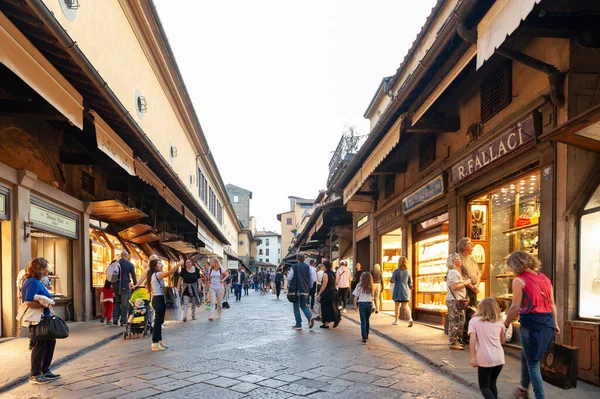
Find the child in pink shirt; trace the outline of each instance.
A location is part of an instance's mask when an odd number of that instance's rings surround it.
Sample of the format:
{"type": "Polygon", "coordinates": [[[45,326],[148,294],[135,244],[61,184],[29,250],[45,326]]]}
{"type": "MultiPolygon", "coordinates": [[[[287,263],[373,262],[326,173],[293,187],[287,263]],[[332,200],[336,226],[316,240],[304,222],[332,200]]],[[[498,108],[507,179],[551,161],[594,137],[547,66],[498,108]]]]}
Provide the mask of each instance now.
{"type": "Polygon", "coordinates": [[[505,343],[505,328],[501,318],[499,305],[495,299],[487,297],[483,299],[480,303],[476,312],[470,321],[468,331],[470,338],[470,359],[471,367],[478,367],[478,380],[481,393],[487,399],[498,399],[498,394],[496,384],[497,379],[505,362],[503,346],[501,345],[505,343]]]}

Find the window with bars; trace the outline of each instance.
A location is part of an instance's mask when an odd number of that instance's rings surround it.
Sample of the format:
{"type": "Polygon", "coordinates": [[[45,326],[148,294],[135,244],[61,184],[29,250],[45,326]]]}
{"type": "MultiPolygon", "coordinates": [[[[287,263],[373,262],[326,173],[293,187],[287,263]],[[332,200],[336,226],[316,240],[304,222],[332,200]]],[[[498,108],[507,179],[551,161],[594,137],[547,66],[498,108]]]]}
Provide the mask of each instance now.
{"type": "Polygon", "coordinates": [[[395,174],[385,175],[384,186],[384,194],[386,199],[394,195],[395,189],[395,180],[396,176],[395,174]]]}
{"type": "Polygon", "coordinates": [[[422,138],[419,144],[419,171],[422,172],[423,171],[434,163],[436,158],[436,134],[432,134],[426,136],[422,138]]]}
{"type": "Polygon", "coordinates": [[[512,99],[512,62],[508,61],[500,67],[486,79],[482,82],[480,87],[481,93],[481,122],[485,123],[511,103],[512,99]]]}
{"type": "Polygon", "coordinates": [[[223,222],[223,208],[221,203],[219,202],[221,201],[217,201],[217,219],[218,221],[222,226],[223,222]]]}
{"type": "Polygon", "coordinates": [[[197,180],[199,197],[204,203],[208,204],[208,182],[201,170],[202,169],[198,168],[198,175],[197,180]]]}

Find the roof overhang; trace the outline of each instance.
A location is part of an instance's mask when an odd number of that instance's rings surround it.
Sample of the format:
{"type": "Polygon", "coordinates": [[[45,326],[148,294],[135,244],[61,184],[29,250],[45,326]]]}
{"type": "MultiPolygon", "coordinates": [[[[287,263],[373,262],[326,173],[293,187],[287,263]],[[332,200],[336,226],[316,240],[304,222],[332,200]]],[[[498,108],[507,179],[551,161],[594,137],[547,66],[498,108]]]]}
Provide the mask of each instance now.
{"type": "Polygon", "coordinates": [[[539,137],[541,141],[551,140],[569,144],[590,150],[600,152],[600,105],[597,105],[577,116],[560,125],[551,131],[539,137]]]}
{"type": "Polygon", "coordinates": [[[113,199],[111,200],[97,201],[93,202],[93,206],[92,215],[97,219],[108,222],[122,223],[143,218],[147,218],[146,214],[140,210],[132,207],[130,207],[117,200],[113,199]]]}

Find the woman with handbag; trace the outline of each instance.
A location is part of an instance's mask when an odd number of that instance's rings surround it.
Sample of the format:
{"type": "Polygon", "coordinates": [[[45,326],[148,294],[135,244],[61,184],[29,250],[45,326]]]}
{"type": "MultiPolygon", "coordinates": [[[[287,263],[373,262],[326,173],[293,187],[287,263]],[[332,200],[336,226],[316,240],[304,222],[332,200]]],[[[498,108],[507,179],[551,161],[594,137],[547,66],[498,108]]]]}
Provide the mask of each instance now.
{"type": "Polygon", "coordinates": [[[507,265],[517,277],[512,281],[513,299],[512,304],[507,313],[506,324],[510,325],[518,312],[520,319],[520,335],[522,347],[520,355],[521,365],[521,372],[520,385],[515,389],[513,396],[519,398],[527,398],[529,384],[533,385],[534,394],[536,399],[546,398],[544,389],[540,366],[541,359],[552,343],[555,335],[560,333],[560,329],[557,323],[557,314],[552,285],[548,277],[539,272],[540,264],[538,260],[524,251],[517,251],[510,254],[507,260],[507,265]]]}
{"type": "Polygon", "coordinates": [[[56,343],[56,339],[37,339],[36,334],[36,330],[41,321],[43,316],[51,316],[50,306],[55,302],[51,299],[51,295],[42,284],[41,279],[49,275],[49,264],[47,260],[43,258],[36,258],[31,261],[28,266],[25,273],[25,279],[22,286],[22,297],[23,301],[17,317],[21,322],[21,326],[29,328],[29,334],[33,345],[31,355],[31,375],[29,379],[29,384],[45,384],[60,377],[61,376],[51,372],[49,368],[52,361],[56,343]]]}
{"type": "MultiPolygon", "coordinates": [[[[407,266],[408,261],[406,257],[401,256],[398,261],[398,267],[393,273],[390,279],[390,287],[395,307],[395,319],[392,325],[398,325],[401,306],[404,310],[405,314],[409,320],[408,327],[412,327],[414,323],[412,317],[409,303],[411,295],[410,290],[412,290],[412,278],[407,266]]],[[[377,271],[380,264],[375,264],[375,267],[377,271]]]]}
{"type": "Polygon", "coordinates": [[[449,348],[455,350],[464,350],[464,345],[460,344],[465,322],[465,310],[469,302],[467,296],[465,287],[471,283],[470,279],[464,279],[460,272],[462,264],[462,259],[458,253],[454,253],[449,256],[447,260],[447,267],[448,271],[446,277],[448,292],[446,298],[446,303],[448,310],[447,316],[448,326],[449,348]]]}
{"type": "Polygon", "coordinates": [[[163,264],[161,259],[152,259],[149,263],[149,267],[146,276],[146,286],[148,290],[152,295],[152,306],[155,312],[151,348],[152,351],[162,351],[168,348],[162,341],[162,327],[165,317],[167,304],[165,298],[164,288],[171,289],[170,287],[165,287],[163,279],[174,274],[184,262],[183,258],[180,255],[180,261],[176,263],[173,267],[167,271],[163,271],[163,264]]]}
{"type": "Polygon", "coordinates": [[[334,329],[338,325],[341,319],[341,315],[338,306],[338,293],[335,287],[335,283],[336,277],[332,270],[332,264],[328,261],[324,261],[323,264],[325,270],[322,277],[322,283],[316,298],[320,304],[322,325],[319,328],[329,328],[329,323],[333,323],[334,329]]]}
{"type": "Polygon", "coordinates": [[[210,268],[207,273],[207,279],[210,291],[210,296],[212,303],[209,319],[210,321],[214,320],[215,309],[219,320],[222,314],[224,291],[224,285],[227,278],[227,272],[222,267],[218,259],[214,258],[210,260],[210,268]]]}
{"type": "Polygon", "coordinates": [[[200,289],[200,271],[197,267],[193,265],[190,259],[185,260],[185,266],[181,271],[177,289],[180,294],[182,305],[183,322],[187,322],[188,304],[191,308],[191,312],[192,320],[196,320],[196,307],[200,307],[200,299],[199,295],[200,289]]]}

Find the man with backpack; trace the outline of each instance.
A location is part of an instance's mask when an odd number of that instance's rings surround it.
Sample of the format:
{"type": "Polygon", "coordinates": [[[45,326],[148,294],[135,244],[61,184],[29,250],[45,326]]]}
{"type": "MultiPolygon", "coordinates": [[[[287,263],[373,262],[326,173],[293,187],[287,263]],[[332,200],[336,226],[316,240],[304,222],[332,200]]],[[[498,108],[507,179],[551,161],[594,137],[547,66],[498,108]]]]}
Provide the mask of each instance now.
{"type": "MultiPolygon", "coordinates": [[[[129,310],[130,285],[133,280],[133,285],[137,285],[137,279],[135,273],[135,267],[129,260],[129,254],[125,249],[121,253],[121,258],[118,262],[118,280],[113,285],[113,289],[117,303],[120,302],[120,306],[116,305],[113,311],[113,325],[119,325],[119,319],[120,321],[120,326],[126,324],[129,310]]],[[[111,266],[116,267],[111,264],[107,270],[107,277],[113,278],[114,272],[110,277],[108,273],[109,268],[112,272],[111,266]]]]}

